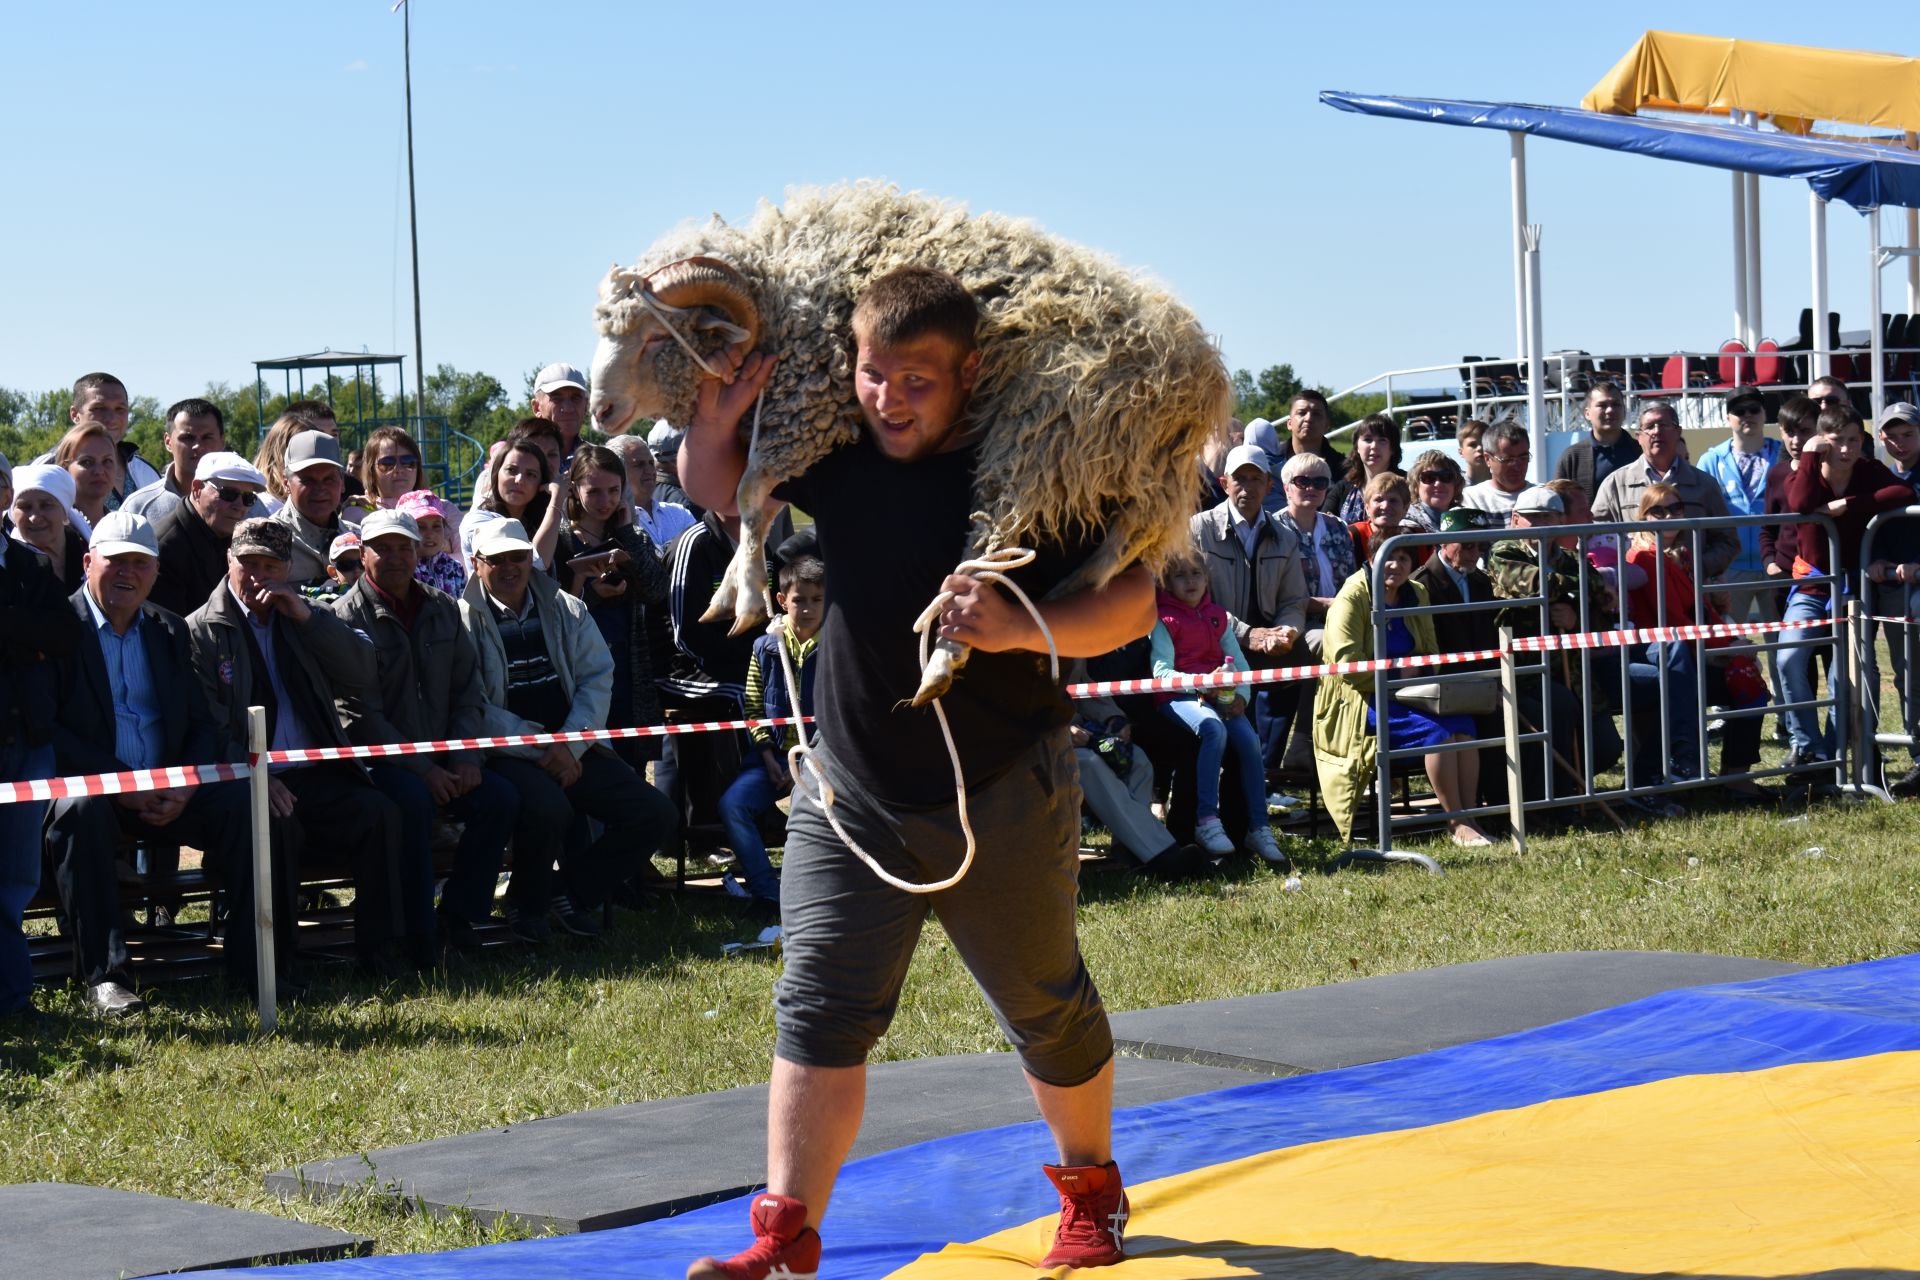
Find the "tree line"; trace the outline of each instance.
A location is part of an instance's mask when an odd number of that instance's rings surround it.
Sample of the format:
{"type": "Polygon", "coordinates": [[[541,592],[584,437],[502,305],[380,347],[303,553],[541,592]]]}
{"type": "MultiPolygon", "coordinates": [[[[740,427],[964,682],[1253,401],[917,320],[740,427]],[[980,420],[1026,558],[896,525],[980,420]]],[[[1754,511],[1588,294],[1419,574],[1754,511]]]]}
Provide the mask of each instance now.
{"type": "MultiPolygon", "coordinates": [[[[330,400],[346,441],[362,439],[362,426],[403,417],[444,417],[452,430],[473,437],[484,446],[504,436],[518,420],[530,414],[535,369],[528,370],[517,398],[491,375],[440,364],[425,381],[425,410],[416,404],[410,388],[385,385],[377,375],[312,378],[289,394],[283,389],[261,400],[253,384],[210,382],[196,393],[187,389],[166,398],[142,393],[131,399],[129,435],[150,462],[165,458],[163,413],[168,405],[196,395],[218,405],[224,415],[229,448],[251,457],[264,431],[295,399],[330,400]]],[[[69,426],[70,387],[36,392],[0,387],[0,452],[17,465],[52,448],[69,426]]]]}
{"type": "MultiPolygon", "coordinates": [[[[403,404],[409,416],[423,416],[411,393],[397,384],[388,388],[378,376],[334,376],[312,380],[289,396],[284,390],[260,400],[253,384],[210,382],[197,394],[222,408],[230,447],[250,457],[263,432],[295,398],[330,400],[347,441],[361,439],[360,425],[401,418],[403,404]]],[[[534,368],[527,371],[516,396],[485,372],[463,371],[443,362],[426,378],[424,416],[445,418],[450,428],[485,445],[505,436],[515,422],[531,413],[534,368]]],[[[68,427],[69,387],[36,392],[0,387],[0,453],[18,464],[53,447],[68,427]]],[[[1287,416],[1293,396],[1312,385],[1300,378],[1290,363],[1279,363],[1255,372],[1241,368],[1232,374],[1236,418],[1243,423],[1260,416],[1278,423],[1287,416]]],[[[165,457],[163,415],[166,406],[193,393],[185,393],[165,399],[147,393],[132,399],[129,434],[149,461],[165,457]]],[[[1342,426],[1384,406],[1383,396],[1349,397],[1332,405],[1332,425],[1342,426]]]]}

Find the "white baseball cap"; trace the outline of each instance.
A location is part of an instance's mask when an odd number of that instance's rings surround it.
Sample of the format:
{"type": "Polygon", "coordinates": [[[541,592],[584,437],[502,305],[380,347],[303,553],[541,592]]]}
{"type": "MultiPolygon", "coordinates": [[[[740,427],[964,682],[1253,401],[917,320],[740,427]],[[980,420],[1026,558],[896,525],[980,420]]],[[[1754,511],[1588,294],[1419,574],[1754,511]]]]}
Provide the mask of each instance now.
{"type": "Polygon", "coordinates": [[[1228,453],[1222,474],[1232,476],[1239,468],[1250,465],[1255,467],[1263,474],[1271,476],[1272,470],[1265,450],[1256,445],[1244,444],[1233,447],[1228,453]]]}
{"type": "Polygon", "coordinates": [[[107,557],[125,554],[142,554],[158,558],[157,538],[150,522],[140,515],[121,510],[117,510],[104,516],[94,527],[89,543],[89,551],[96,555],[107,557]]]}
{"type": "Polygon", "coordinates": [[[563,386],[573,386],[584,393],[588,390],[587,379],[577,368],[569,364],[558,362],[543,367],[536,376],[534,390],[536,394],[543,394],[563,386]]]}
{"type": "Polygon", "coordinates": [[[423,539],[414,517],[401,511],[392,509],[380,509],[367,514],[360,525],[359,538],[363,546],[384,535],[401,534],[417,543],[423,539]]]}
{"type": "Polygon", "coordinates": [[[523,525],[518,519],[509,518],[484,522],[475,532],[472,541],[472,554],[487,557],[507,552],[518,551],[534,552],[534,544],[528,539],[523,525]]]}
{"type": "Polygon", "coordinates": [[[194,477],[196,481],[222,481],[254,484],[264,489],[267,483],[264,475],[241,455],[230,451],[216,451],[203,455],[197,462],[194,477]]]}

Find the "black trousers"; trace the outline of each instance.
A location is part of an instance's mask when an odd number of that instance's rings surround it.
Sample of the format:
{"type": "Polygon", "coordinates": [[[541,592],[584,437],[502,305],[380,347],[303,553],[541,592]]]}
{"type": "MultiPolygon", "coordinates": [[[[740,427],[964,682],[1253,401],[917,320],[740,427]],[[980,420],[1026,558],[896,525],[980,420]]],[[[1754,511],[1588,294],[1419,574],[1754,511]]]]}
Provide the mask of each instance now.
{"type": "MultiPolygon", "coordinates": [[[[275,772],[272,776],[294,794],[296,803],[291,816],[271,820],[272,841],[277,851],[283,849],[287,867],[305,869],[320,861],[343,862],[354,883],[354,937],[357,951],[368,955],[401,936],[401,817],[399,805],[374,788],[363,770],[347,762],[326,762],[275,772]]],[[[276,937],[281,938],[281,921],[291,930],[297,908],[297,877],[290,877],[286,892],[276,899],[276,937]]],[[[277,946],[291,945],[290,931],[277,946]]],[[[428,851],[415,851],[416,856],[427,857],[428,851]]]]}
{"type": "MultiPolygon", "coordinates": [[[[60,900],[61,929],[74,946],[76,975],[89,985],[110,981],[129,984],[128,959],[122,925],[116,866],[117,844],[123,836],[148,837],[202,849],[206,868],[222,876],[233,920],[250,924],[253,917],[250,814],[246,782],[236,780],[199,785],[180,816],[162,828],[142,823],[113,796],[71,797],[51,802],[46,829],[46,848],[60,900]]],[[[236,979],[249,980],[253,973],[254,941],[251,927],[230,928],[224,951],[228,970],[236,979]]]]}
{"type": "Polygon", "coordinates": [[[494,755],[487,766],[510,782],[519,795],[520,809],[513,831],[513,869],[508,894],[513,905],[530,913],[543,913],[555,893],[554,867],[559,864],[559,888],[582,910],[598,906],[614,886],[637,873],[641,863],[678,836],[679,816],[672,802],[611,752],[591,748],[581,758],[581,774],[572,786],[564,789],[532,760],[494,755]],[[568,839],[569,831],[588,817],[603,825],[598,840],[568,839]]]}

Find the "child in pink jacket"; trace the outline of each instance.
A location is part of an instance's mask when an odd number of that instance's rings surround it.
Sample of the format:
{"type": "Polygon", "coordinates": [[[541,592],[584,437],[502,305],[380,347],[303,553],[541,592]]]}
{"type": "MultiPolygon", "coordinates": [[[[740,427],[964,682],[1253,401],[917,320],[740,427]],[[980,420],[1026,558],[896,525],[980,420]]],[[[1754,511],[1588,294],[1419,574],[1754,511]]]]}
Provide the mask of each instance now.
{"type": "MultiPolygon", "coordinates": [[[[1246,715],[1247,701],[1240,690],[1227,688],[1159,694],[1162,712],[1199,738],[1195,778],[1198,817],[1194,839],[1215,855],[1235,852],[1219,816],[1220,777],[1226,754],[1232,752],[1247,810],[1247,849],[1270,863],[1285,864],[1267,819],[1264,770],[1260,742],[1246,715]]],[[[1153,673],[1156,677],[1249,669],[1226,610],[1211,600],[1207,575],[1196,559],[1171,564],[1155,595],[1158,620],[1151,634],[1153,673]]]]}

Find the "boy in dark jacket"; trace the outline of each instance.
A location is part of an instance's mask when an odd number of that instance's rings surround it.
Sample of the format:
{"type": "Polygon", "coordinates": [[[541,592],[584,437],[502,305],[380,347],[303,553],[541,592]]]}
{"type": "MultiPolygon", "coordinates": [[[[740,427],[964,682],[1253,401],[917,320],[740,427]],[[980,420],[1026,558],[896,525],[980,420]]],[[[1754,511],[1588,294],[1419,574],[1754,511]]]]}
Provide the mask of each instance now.
{"type": "MultiPolygon", "coordinates": [[[[755,641],[745,685],[745,716],[751,720],[810,716],[817,634],[825,613],[824,564],[818,557],[802,556],[781,567],[777,600],[783,614],[755,641]],[[800,707],[793,707],[779,648],[784,644],[798,679],[800,707]]],[[[801,726],[757,727],[749,729],[754,748],[720,801],[720,812],[754,907],[772,920],[778,920],[779,883],[772,870],[757,823],[792,786],[784,753],[801,736],[801,726]]]]}

